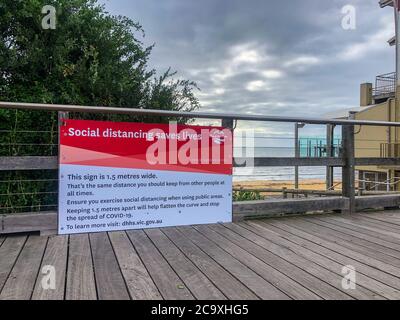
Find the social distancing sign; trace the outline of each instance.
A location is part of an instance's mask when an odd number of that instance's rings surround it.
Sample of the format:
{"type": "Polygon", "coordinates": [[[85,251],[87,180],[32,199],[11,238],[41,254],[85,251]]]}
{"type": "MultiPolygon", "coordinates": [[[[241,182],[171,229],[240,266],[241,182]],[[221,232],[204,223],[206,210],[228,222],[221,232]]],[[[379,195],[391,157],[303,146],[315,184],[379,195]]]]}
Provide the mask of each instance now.
{"type": "Polygon", "coordinates": [[[189,126],[173,123],[165,124],[124,123],[81,120],[64,120],[60,130],[59,197],[59,217],[58,222],[59,234],[68,234],[189,225],[232,222],[232,132],[228,129],[217,127],[189,126]]]}

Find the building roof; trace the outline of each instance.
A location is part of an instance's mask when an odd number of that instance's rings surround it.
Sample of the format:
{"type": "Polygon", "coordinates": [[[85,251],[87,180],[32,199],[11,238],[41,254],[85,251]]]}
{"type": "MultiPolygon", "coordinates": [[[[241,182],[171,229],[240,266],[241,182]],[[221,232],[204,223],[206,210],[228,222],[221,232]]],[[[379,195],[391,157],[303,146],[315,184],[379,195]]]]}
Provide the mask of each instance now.
{"type": "Polygon", "coordinates": [[[362,112],[373,108],[377,105],[369,105],[371,106],[359,107],[355,107],[337,110],[332,112],[330,112],[324,115],[324,118],[333,119],[348,119],[350,113],[357,113],[362,112]]]}
{"type": "Polygon", "coordinates": [[[387,6],[392,6],[393,8],[393,0],[380,0],[379,3],[380,7],[383,8],[387,6]]]}

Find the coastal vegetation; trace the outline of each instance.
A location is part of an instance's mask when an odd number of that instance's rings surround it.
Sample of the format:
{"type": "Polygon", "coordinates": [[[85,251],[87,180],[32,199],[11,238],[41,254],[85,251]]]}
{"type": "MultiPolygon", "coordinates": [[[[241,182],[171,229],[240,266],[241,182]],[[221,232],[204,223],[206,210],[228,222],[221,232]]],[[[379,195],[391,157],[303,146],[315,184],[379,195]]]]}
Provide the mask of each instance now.
{"type": "MultiPolygon", "coordinates": [[[[144,29],[139,23],[122,16],[112,16],[95,0],[1,0],[0,7],[0,101],[115,107],[170,110],[177,111],[193,111],[200,107],[199,102],[194,93],[198,89],[195,83],[189,80],[176,79],[176,73],[169,69],[160,73],[149,65],[149,60],[154,44],[146,46],[144,29]],[[42,8],[46,5],[52,5],[56,10],[56,20],[55,29],[42,29],[42,8]]],[[[58,152],[58,115],[52,112],[7,110],[1,109],[0,114],[0,156],[55,156],[58,152]]],[[[57,172],[47,170],[39,172],[0,172],[0,213],[24,211],[34,211],[52,209],[57,202],[57,172]]],[[[69,118],[120,121],[134,121],[160,123],[170,120],[166,118],[122,115],[82,114],[70,114],[69,118]]],[[[174,119],[181,123],[186,119],[174,119]]]]}

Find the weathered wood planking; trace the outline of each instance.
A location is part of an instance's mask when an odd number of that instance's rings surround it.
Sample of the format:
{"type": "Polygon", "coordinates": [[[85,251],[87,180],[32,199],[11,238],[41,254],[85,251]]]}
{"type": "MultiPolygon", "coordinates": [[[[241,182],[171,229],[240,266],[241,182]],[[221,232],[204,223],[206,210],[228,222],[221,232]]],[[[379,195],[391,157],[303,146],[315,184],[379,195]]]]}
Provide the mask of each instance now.
{"type": "Polygon", "coordinates": [[[216,225],[210,226],[200,226],[196,227],[197,230],[220,246],[220,247],[261,276],[280,290],[293,299],[320,300],[320,297],[279,271],[271,267],[264,262],[232,242],[218,233],[218,230],[223,227],[216,225]]]}
{"type": "Polygon", "coordinates": [[[140,256],[156,285],[158,289],[165,299],[170,300],[178,299],[187,300],[194,299],[193,295],[159,252],[144,232],[140,230],[133,231],[128,231],[127,233],[133,244],[140,256]]]}
{"type": "Polygon", "coordinates": [[[2,156],[4,157],[0,157],[0,171],[7,171],[14,170],[12,171],[25,170],[53,170],[58,169],[58,158],[55,156],[20,156],[6,157],[2,156]]]}
{"type": "Polygon", "coordinates": [[[305,287],[324,299],[349,300],[353,298],[334,287],[326,283],[325,281],[321,282],[321,279],[314,275],[307,272],[300,267],[286,260],[286,256],[278,255],[273,253],[265,248],[265,241],[260,237],[247,229],[235,224],[231,225],[226,225],[226,230],[221,229],[221,232],[224,232],[231,240],[240,245],[240,238],[244,238],[248,241],[246,249],[267,263],[271,263],[275,268],[279,268],[287,275],[295,280],[301,279],[300,283],[305,287]]]}
{"type": "Polygon", "coordinates": [[[400,277],[400,272],[399,268],[385,263],[381,261],[371,257],[352,250],[345,247],[334,242],[328,241],[324,239],[319,235],[312,234],[309,230],[306,230],[293,221],[290,222],[278,220],[273,222],[274,225],[285,225],[303,232],[301,232],[302,237],[321,245],[346,256],[352,258],[377,269],[395,276],[396,277],[400,277]]]}
{"type": "Polygon", "coordinates": [[[107,233],[95,233],[90,235],[90,240],[93,260],[96,283],[97,291],[99,300],[129,300],[130,298],[114,252],[109,239],[107,233]]]}
{"type": "Polygon", "coordinates": [[[269,300],[278,299],[280,300],[285,299],[289,299],[289,297],[242,263],[227,253],[211,241],[194,229],[190,227],[180,227],[177,229],[190,239],[201,249],[216,261],[246,286],[250,289],[261,299],[271,299],[269,300]]]}
{"type": "MultiPolygon", "coordinates": [[[[373,220],[368,216],[366,216],[361,214],[357,214],[351,217],[366,223],[372,223],[380,228],[384,229],[385,230],[397,232],[400,230],[400,219],[394,218],[389,217],[385,218],[385,221],[377,220],[373,220]]],[[[375,215],[371,215],[372,217],[375,215]]]]}
{"type": "Polygon", "coordinates": [[[4,215],[0,215],[0,219],[2,219],[2,228],[0,228],[0,234],[6,234],[26,232],[37,231],[57,230],[57,212],[47,212],[45,213],[31,213],[4,215]]]}
{"type": "MultiPolygon", "coordinates": [[[[348,206],[348,200],[340,197],[324,197],[322,198],[296,199],[276,199],[259,201],[237,202],[233,203],[233,220],[237,222],[245,220],[249,218],[270,216],[275,215],[279,216],[286,213],[297,213],[321,211],[345,210],[348,206]]],[[[44,213],[26,213],[20,214],[0,215],[0,234],[21,233],[25,232],[40,231],[42,235],[52,235],[56,234],[57,226],[57,212],[46,212],[44,213]]],[[[370,200],[371,197],[356,197],[356,204],[359,209],[371,207],[371,201],[375,203],[372,207],[384,207],[394,205],[391,202],[393,197],[400,201],[400,196],[396,195],[378,196],[370,200]]],[[[387,223],[392,223],[392,226],[398,226],[389,217],[387,223]]]]}
{"type": "Polygon", "coordinates": [[[46,247],[47,237],[34,236],[30,236],[26,242],[0,294],[0,300],[26,300],[31,299],[36,280],[37,279],[42,258],[46,247]]]}
{"type": "Polygon", "coordinates": [[[193,242],[186,238],[175,228],[164,228],[162,230],[175,245],[202,271],[223,293],[228,299],[237,300],[253,300],[258,299],[256,295],[223,268],[214,260],[197,247],[193,242]]]}
{"type": "Polygon", "coordinates": [[[383,214],[360,216],[322,215],[250,221],[237,224],[224,224],[105,233],[82,235],[48,237],[4,236],[0,238],[0,299],[130,299],[179,299],[182,295],[189,299],[309,299],[400,299],[400,268],[393,263],[399,259],[400,249],[397,236],[400,226],[382,220],[383,214]],[[340,287],[343,276],[341,268],[347,265],[353,265],[357,271],[357,289],[348,291],[340,287]],[[56,270],[56,290],[42,288],[45,277],[43,266],[54,266],[56,270]],[[374,215],[378,216],[381,220],[373,220],[374,215]],[[384,262],[389,259],[393,264],[384,262]]]}
{"type": "Polygon", "coordinates": [[[26,241],[27,237],[25,236],[8,236],[4,241],[0,249],[0,294],[4,285],[7,280],[8,276],[12,269],[26,241]]]}
{"type": "Polygon", "coordinates": [[[194,295],[196,299],[203,300],[222,300],[226,299],[219,289],[215,287],[212,283],[189,259],[158,229],[152,229],[144,231],[152,241],[164,257],[194,295]]]}
{"type": "Polygon", "coordinates": [[[379,260],[386,263],[395,266],[400,266],[400,261],[398,258],[388,255],[384,252],[384,248],[381,248],[381,250],[377,249],[372,245],[370,247],[366,247],[361,245],[356,241],[350,241],[346,236],[339,232],[329,228],[311,223],[302,219],[295,219],[296,223],[296,226],[303,228],[303,231],[307,229],[309,233],[313,234],[322,238],[328,241],[336,243],[354,251],[379,260]]]}
{"type": "Polygon", "coordinates": [[[359,213],[359,215],[368,219],[373,222],[378,222],[382,223],[382,225],[394,227],[400,227],[400,221],[398,218],[394,218],[390,216],[386,216],[382,214],[376,215],[378,214],[365,214],[359,213]]]}
{"type": "Polygon", "coordinates": [[[339,225],[330,223],[323,219],[319,219],[316,217],[310,218],[312,219],[307,218],[306,220],[319,226],[323,226],[341,233],[343,238],[351,242],[355,242],[368,248],[370,247],[374,249],[379,250],[383,252],[388,255],[400,258],[400,245],[391,243],[360,232],[351,230],[339,225]]]}
{"type": "Polygon", "coordinates": [[[325,198],[295,199],[278,199],[255,201],[237,202],[233,204],[233,211],[235,216],[244,218],[249,217],[262,216],[274,214],[295,213],[300,213],[312,211],[324,211],[341,210],[347,208],[347,200],[340,197],[323,197],[325,198]]]}
{"type": "Polygon", "coordinates": [[[340,217],[334,217],[330,217],[330,219],[340,222],[344,223],[348,227],[352,227],[356,228],[361,232],[368,234],[373,235],[381,239],[391,242],[400,244],[400,233],[396,230],[392,231],[388,231],[380,228],[378,224],[368,221],[363,221],[361,222],[354,219],[350,219],[344,220],[340,217]]]}
{"type": "Polygon", "coordinates": [[[398,195],[374,195],[376,196],[356,197],[356,205],[355,207],[357,210],[373,208],[397,207],[399,207],[400,203],[400,196],[398,195]]]}
{"type": "Polygon", "coordinates": [[[121,272],[125,280],[131,299],[136,300],[160,300],[162,297],[137,253],[133,247],[125,232],[110,232],[109,236],[121,270],[121,272]]]}
{"type": "MultiPolygon", "coordinates": [[[[360,225],[360,222],[356,223],[350,219],[347,223],[347,221],[332,219],[333,217],[328,216],[326,221],[332,224],[338,225],[350,230],[358,232],[363,234],[372,236],[379,240],[382,240],[388,243],[395,245],[400,243],[399,239],[387,234],[385,230],[379,230],[377,226],[377,223],[373,223],[375,226],[372,231],[368,226],[364,227],[364,225],[360,225]]],[[[392,231],[391,234],[397,234],[392,231]]],[[[391,247],[395,247],[393,246],[391,245],[391,247]]]]}
{"type": "Polygon", "coordinates": [[[400,220],[400,210],[386,210],[382,211],[368,212],[360,213],[360,215],[367,217],[376,218],[378,217],[383,218],[387,218],[392,219],[395,221],[396,221],[400,220]]]}
{"type": "Polygon", "coordinates": [[[68,265],[66,283],[66,289],[65,300],[97,300],[97,295],[95,281],[89,237],[86,233],[79,235],[73,235],[69,236],[69,246],[68,265]]]}
{"type": "MultiPolygon", "coordinates": [[[[253,231],[267,240],[283,246],[308,260],[317,264],[335,273],[341,280],[343,276],[342,271],[343,265],[322,255],[317,252],[314,252],[294,242],[289,241],[276,232],[266,223],[261,221],[257,224],[250,222],[241,226],[248,227],[250,231],[253,231]]],[[[362,274],[359,273],[357,277],[357,283],[358,285],[357,290],[362,291],[353,296],[358,299],[363,297],[369,299],[381,299],[385,298],[390,299],[398,299],[400,296],[400,291],[396,290],[362,274]]]]}
{"type": "Polygon", "coordinates": [[[41,265],[38,279],[36,282],[35,288],[32,296],[32,300],[64,300],[65,284],[65,279],[67,266],[68,250],[68,237],[64,236],[54,236],[49,238],[41,265]],[[42,282],[43,276],[47,274],[41,272],[50,272],[42,269],[46,266],[54,267],[55,275],[55,289],[50,289],[47,287],[43,287],[42,282]]]}
{"type": "MultiPolygon", "coordinates": [[[[249,223],[242,226],[246,227],[251,231],[260,236],[259,240],[259,244],[266,249],[299,267],[310,274],[329,284],[346,295],[358,300],[368,300],[377,298],[377,294],[366,288],[358,285],[355,290],[344,290],[342,284],[343,276],[341,272],[343,265],[332,269],[324,265],[319,264],[298,254],[290,249],[275,242],[276,238],[272,237],[265,238],[266,232],[262,225],[249,223]]],[[[341,295],[338,295],[338,299],[340,299],[341,295]]]]}
{"type": "Polygon", "coordinates": [[[395,276],[385,273],[355,259],[350,255],[345,255],[349,252],[338,252],[330,248],[329,247],[330,243],[309,235],[307,233],[288,225],[283,224],[276,220],[266,220],[268,224],[268,228],[272,229],[276,233],[287,239],[300,245],[310,250],[325,256],[336,261],[344,266],[351,265],[364,274],[383,283],[388,284],[394,288],[400,290],[400,279],[395,276]]]}

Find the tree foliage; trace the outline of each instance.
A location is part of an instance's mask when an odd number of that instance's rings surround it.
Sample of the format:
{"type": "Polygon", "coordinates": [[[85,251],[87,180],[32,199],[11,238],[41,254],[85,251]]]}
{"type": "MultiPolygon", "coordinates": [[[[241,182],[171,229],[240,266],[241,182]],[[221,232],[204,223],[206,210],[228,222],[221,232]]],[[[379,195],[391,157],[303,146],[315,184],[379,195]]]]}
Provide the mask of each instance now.
{"type": "MultiPolygon", "coordinates": [[[[159,76],[148,64],[153,45],[147,47],[143,42],[145,34],[141,25],[126,17],[110,15],[96,0],[0,0],[0,101],[98,106],[127,107],[171,110],[180,111],[193,111],[199,107],[199,103],[194,94],[196,84],[188,80],[174,80],[175,73],[168,69],[159,76]],[[56,30],[46,30],[42,28],[42,9],[44,5],[53,5],[56,9],[56,30]]],[[[57,115],[49,112],[4,110],[0,111],[0,155],[54,155],[57,151],[57,115]]],[[[71,117],[78,118],[130,121],[163,122],[169,120],[164,118],[84,114],[75,114],[71,117]]],[[[0,184],[0,195],[4,192],[0,184]]],[[[187,120],[178,119],[181,123],[187,120]]]]}

